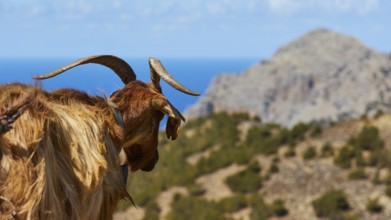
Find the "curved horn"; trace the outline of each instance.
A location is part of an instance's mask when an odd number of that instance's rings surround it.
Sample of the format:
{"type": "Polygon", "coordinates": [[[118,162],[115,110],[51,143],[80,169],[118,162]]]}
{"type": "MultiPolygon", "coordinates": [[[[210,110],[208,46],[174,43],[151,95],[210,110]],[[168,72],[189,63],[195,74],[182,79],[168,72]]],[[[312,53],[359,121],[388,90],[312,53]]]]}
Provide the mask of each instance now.
{"type": "Polygon", "coordinates": [[[34,79],[40,80],[50,78],[58,75],[70,69],[80,65],[91,63],[100,64],[109,68],[113,70],[121,79],[125,84],[135,80],[136,76],[134,72],[127,62],[115,56],[109,55],[97,55],[95,56],[91,56],[79,59],[67,65],[57,69],[53,71],[43,75],[33,76],[34,79]]]}
{"type": "Polygon", "coordinates": [[[160,82],[160,78],[161,78],[174,88],[182,92],[190,95],[199,96],[200,94],[189,89],[185,87],[174,79],[165,69],[159,60],[154,58],[149,58],[150,69],[151,73],[151,79],[155,88],[161,91],[160,82]]]}

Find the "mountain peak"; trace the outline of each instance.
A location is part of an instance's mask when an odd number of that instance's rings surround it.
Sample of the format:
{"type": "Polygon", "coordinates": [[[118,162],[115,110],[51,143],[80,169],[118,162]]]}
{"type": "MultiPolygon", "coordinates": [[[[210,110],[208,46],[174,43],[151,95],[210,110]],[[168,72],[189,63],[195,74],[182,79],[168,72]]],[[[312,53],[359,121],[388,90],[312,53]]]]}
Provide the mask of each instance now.
{"type": "Polygon", "coordinates": [[[283,61],[289,60],[297,65],[311,65],[310,62],[318,61],[320,65],[333,65],[337,66],[351,61],[352,60],[360,60],[377,52],[365,46],[358,40],[350,36],[349,36],[323,28],[321,29],[317,29],[308,33],[289,43],[278,50],[272,58],[274,61],[285,60],[283,61]],[[336,56],[340,59],[335,59],[336,56]]]}
{"type": "Polygon", "coordinates": [[[364,114],[370,114],[380,109],[384,111],[391,111],[389,103],[391,99],[391,81],[389,77],[391,73],[391,63],[390,56],[378,53],[364,45],[355,38],[325,29],[317,29],[302,36],[278,50],[270,60],[254,65],[243,73],[238,75],[230,75],[226,74],[218,76],[198,103],[188,109],[187,116],[196,117],[219,111],[226,111],[230,112],[245,111],[259,115],[264,121],[279,123],[289,127],[299,122],[326,121],[336,121],[358,117],[364,114]]]}

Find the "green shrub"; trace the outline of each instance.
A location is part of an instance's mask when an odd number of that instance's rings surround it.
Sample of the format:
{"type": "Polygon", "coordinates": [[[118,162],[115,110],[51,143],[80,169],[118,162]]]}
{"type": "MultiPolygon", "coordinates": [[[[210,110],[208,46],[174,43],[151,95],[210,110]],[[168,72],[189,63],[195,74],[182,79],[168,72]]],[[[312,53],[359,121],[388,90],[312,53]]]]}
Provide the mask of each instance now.
{"type": "Polygon", "coordinates": [[[272,203],[271,207],[273,214],[279,217],[286,216],[288,214],[288,210],[284,207],[284,201],[282,200],[276,200],[272,203]]]}
{"type": "Polygon", "coordinates": [[[338,215],[350,209],[346,196],[343,191],[339,190],[333,190],[323,194],[322,196],[312,202],[313,207],[317,217],[322,218],[326,217],[330,217],[334,215],[338,215]]]}
{"type": "Polygon", "coordinates": [[[317,153],[315,147],[313,146],[309,147],[303,154],[303,159],[305,160],[309,160],[315,158],[317,153]]]}
{"type": "Polygon", "coordinates": [[[364,167],[368,165],[367,161],[364,158],[361,151],[360,150],[356,150],[355,153],[355,162],[358,167],[364,167]]]}
{"type": "Polygon", "coordinates": [[[297,140],[289,140],[288,144],[290,144],[288,146],[292,148],[296,147],[296,146],[298,142],[297,140]]]}
{"type": "Polygon", "coordinates": [[[377,197],[376,199],[369,199],[366,206],[367,210],[371,213],[379,213],[383,211],[383,206],[379,204],[377,197]]]}
{"type": "Polygon", "coordinates": [[[224,219],[224,212],[218,209],[218,207],[215,202],[210,202],[204,199],[197,198],[184,196],[177,194],[174,197],[172,204],[172,211],[168,214],[168,219],[172,220],[195,219],[215,219],[220,220],[224,219]]]}
{"type": "Polygon", "coordinates": [[[379,151],[373,151],[375,152],[370,152],[369,158],[367,164],[368,166],[377,167],[381,162],[382,154],[385,152],[379,151]]]}
{"type": "Polygon", "coordinates": [[[250,193],[255,192],[261,188],[262,184],[262,178],[259,172],[261,168],[255,168],[260,166],[254,163],[253,164],[243,171],[240,172],[234,175],[227,178],[225,182],[229,187],[232,191],[240,193],[250,193]]]}
{"type": "Polygon", "coordinates": [[[384,112],[382,110],[378,110],[374,116],[375,119],[377,119],[383,115],[384,115],[384,112]]]}
{"type": "Polygon", "coordinates": [[[310,136],[316,138],[314,137],[318,137],[322,134],[323,130],[321,125],[317,124],[316,124],[314,125],[313,125],[310,132],[310,136]]]}
{"type": "Polygon", "coordinates": [[[243,158],[244,154],[240,155],[239,155],[237,150],[231,148],[229,149],[224,149],[225,153],[224,155],[221,151],[223,150],[212,152],[209,157],[210,158],[203,158],[198,161],[196,165],[197,175],[201,175],[206,173],[210,173],[223,167],[227,166],[237,160],[239,156],[243,158]]]}
{"type": "Polygon", "coordinates": [[[256,142],[260,141],[261,140],[269,138],[272,136],[272,132],[270,128],[263,126],[254,126],[256,127],[252,127],[248,132],[247,136],[247,140],[249,143],[256,142]]]}
{"type": "Polygon", "coordinates": [[[277,164],[278,163],[273,162],[273,164],[272,162],[269,168],[269,174],[273,174],[279,172],[279,168],[277,164]]]}
{"type": "Polygon", "coordinates": [[[357,136],[355,145],[361,150],[368,150],[372,151],[383,148],[384,144],[384,142],[380,139],[379,130],[375,127],[364,126],[362,129],[358,136],[357,136]]]}
{"type": "Polygon", "coordinates": [[[295,125],[290,132],[290,139],[293,140],[303,140],[305,137],[306,132],[309,130],[310,126],[304,123],[299,123],[295,125]]]}
{"type": "MultiPolygon", "coordinates": [[[[384,147],[384,143],[382,139],[381,141],[380,134],[378,128],[371,126],[364,126],[361,130],[357,137],[351,137],[348,141],[348,146],[350,146],[350,154],[352,154],[354,159],[355,157],[356,165],[360,167],[369,166],[384,167],[391,166],[391,156],[384,147]],[[362,153],[364,151],[370,151],[370,155],[369,160],[364,160],[362,153]]],[[[340,160],[343,168],[348,168],[348,162],[340,160]]],[[[346,153],[345,156],[349,156],[346,153]]]]}
{"type": "Polygon", "coordinates": [[[346,169],[351,167],[351,161],[354,157],[355,155],[350,146],[344,146],[344,147],[340,149],[339,154],[335,157],[334,162],[337,165],[342,168],[346,169]]]}
{"type": "Polygon", "coordinates": [[[192,147],[184,150],[187,153],[193,153],[198,152],[216,144],[216,140],[218,140],[219,144],[229,146],[235,146],[239,141],[239,133],[237,130],[237,125],[243,121],[249,120],[248,114],[234,114],[230,115],[224,112],[213,114],[206,117],[199,118],[188,122],[182,127],[182,130],[192,130],[196,134],[190,137],[183,135],[179,135],[177,140],[173,142],[165,140],[164,135],[162,133],[161,143],[168,144],[172,146],[176,146],[181,147],[191,144],[192,147]],[[202,136],[202,138],[198,137],[202,136]]]}
{"type": "Polygon", "coordinates": [[[220,211],[221,210],[224,212],[230,212],[230,213],[239,211],[240,210],[249,206],[248,202],[245,196],[241,195],[235,195],[237,196],[228,197],[223,199],[219,201],[217,205],[220,211]]]}
{"type": "Polygon", "coordinates": [[[262,154],[267,155],[271,155],[277,153],[280,146],[280,145],[277,139],[273,138],[268,138],[270,139],[266,139],[258,144],[257,149],[256,151],[262,154]]]}
{"type": "Polygon", "coordinates": [[[387,196],[391,198],[391,185],[387,185],[385,189],[385,193],[387,196]]]}
{"type": "Polygon", "coordinates": [[[296,153],[294,148],[293,147],[289,147],[287,151],[286,151],[284,155],[286,158],[290,158],[296,156],[296,153]]]}
{"type": "Polygon", "coordinates": [[[272,163],[276,163],[280,162],[280,158],[277,156],[275,156],[274,158],[273,156],[272,163]]]}
{"type": "Polygon", "coordinates": [[[247,170],[248,168],[248,171],[255,173],[260,173],[262,169],[261,168],[258,162],[254,161],[255,162],[252,162],[249,164],[247,170]]]}
{"type": "Polygon", "coordinates": [[[321,151],[321,156],[324,157],[333,156],[334,152],[332,145],[328,142],[327,142],[322,146],[321,151]]]}
{"type": "Polygon", "coordinates": [[[208,130],[206,134],[203,138],[208,138],[213,144],[217,139],[223,145],[230,145],[234,146],[239,139],[237,128],[238,123],[242,121],[243,121],[242,115],[233,115],[231,116],[226,113],[222,112],[223,113],[213,114],[211,117],[213,124],[213,126],[209,129],[208,130]],[[220,128],[225,128],[223,129],[220,128]]]}
{"type": "Polygon", "coordinates": [[[377,149],[379,150],[371,151],[370,153],[369,160],[367,163],[368,166],[387,168],[391,168],[391,154],[390,150],[386,149],[377,149]]]}
{"type": "Polygon", "coordinates": [[[259,116],[255,116],[251,119],[254,121],[261,123],[262,122],[262,118],[259,116]]]}
{"type": "Polygon", "coordinates": [[[200,159],[197,163],[195,167],[196,172],[196,176],[202,175],[204,174],[213,172],[219,169],[229,165],[233,163],[240,164],[247,164],[253,158],[255,150],[248,146],[227,146],[223,145],[220,150],[211,153],[209,157],[200,159]]]}
{"type": "Polygon", "coordinates": [[[202,186],[198,184],[193,183],[189,185],[187,186],[189,187],[187,187],[190,194],[190,195],[195,196],[200,196],[204,195],[206,191],[202,186]]]}
{"type": "Polygon", "coordinates": [[[371,182],[375,185],[379,185],[386,182],[384,181],[386,180],[380,180],[380,169],[376,169],[374,176],[371,182]]]}
{"type": "Polygon", "coordinates": [[[367,176],[364,170],[365,169],[356,169],[358,170],[351,171],[348,176],[348,179],[353,180],[360,180],[367,179],[367,176]]]}
{"type": "Polygon", "coordinates": [[[391,168],[391,151],[388,149],[382,149],[382,151],[381,149],[379,153],[380,159],[380,164],[379,162],[378,166],[381,167],[391,168]],[[383,153],[380,153],[381,152],[383,153]]]}
{"type": "Polygon", "coordinates": [[[351,146],[355,146],[357,141],[357,138],[354,136],[350,136],[347,142],[347,144],[351,146]]]}
{"type": "MultiPolygon", "coordinates": [[[[160,159],[155,168],[154,172],[136,172],[129,176],[127,183],[128,183],[127,189],[132,196],[137,206],[146,206],[155,199],[158,194],[166,189],[176,185],[181,185],[185,186],[193,182],[196,175],[196,168],[186,162],[186,155],[188,150],[194,150],[188,147],[188,141],[185,135],[180,135],[177,140],[183,141],[186,145],[181,145],[181,143],[169,142],[168,146],[160,146],[159,151],[160,159]]],[[[126,202],[121,202],[118,208],[123,209],[132,204],[126,202]]]]}
{"type": "Polygon", "coordinates": [[[267,155],[275,154],[278,150],[284,140],[280,140],[281,136],[280,137],[281,132],[279,132],[275,135],[273,134],[273,130],[279,129],[274,126],[269,124],[270,125],[262,126],[257,126],[250,129],[247,136],[246,141],[246,145],[254,149],[255,153],[259,153],[267,155]]]}
{"type": "Polygon", "coordinates": [[[150,202],[145,208],[145,215],[143,219],[146,220],[159,220],[160,211],[161,211],[159,207],[156,202],[150,202]]]}
{"type": "Polygon", "coordinates": [[[288,129],[284,128],[282,128],[276,136],[277,137],[275,137],[279,144],[279,145],[283,145],[288,143],[290,138],[290,133],[288,129]]]}
{"type": "Polygon", "coordinates": [[[273,215],[273,213],[269,205],[264,202],[263,198],[256,194],[254,194],[254,195],[250,197],[249,202],[250,206],[252,209],[252,211],[250,215],[250,219],[253,220],[266,220],[273,215]]]}

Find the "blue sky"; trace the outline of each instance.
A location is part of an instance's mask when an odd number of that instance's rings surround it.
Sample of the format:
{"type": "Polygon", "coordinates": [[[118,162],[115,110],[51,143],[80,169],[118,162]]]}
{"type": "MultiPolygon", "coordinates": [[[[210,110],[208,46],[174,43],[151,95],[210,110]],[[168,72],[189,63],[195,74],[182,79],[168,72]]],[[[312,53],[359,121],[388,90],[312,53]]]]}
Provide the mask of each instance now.
{"type": "Polygon", "coordinates": [[[96,54],[113,54],[123,57],[146,57],[150,56],[179,58],[202,57],[210,58],[219,57],[242,57],[268,58],[281,46],[310,30],[321,27],[327,28],[354,36],[369,46],[383,52],[391,52],[391,1],[387,0],[186,0],[167,0],[163,1],[145,0],[0,0],[0,58],[11,58],[28,57],[36,58],[59,57],[79,57],[96,54]]]}

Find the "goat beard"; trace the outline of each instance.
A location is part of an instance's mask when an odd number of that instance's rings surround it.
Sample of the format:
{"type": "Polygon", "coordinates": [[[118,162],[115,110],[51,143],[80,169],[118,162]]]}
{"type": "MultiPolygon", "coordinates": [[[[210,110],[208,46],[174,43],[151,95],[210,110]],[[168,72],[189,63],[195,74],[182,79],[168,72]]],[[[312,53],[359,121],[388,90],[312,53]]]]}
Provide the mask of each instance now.
{"type": "Polygon", "coordinates": [[[125,151],[127,155],[127,159],[130,166],[131,171],[134,172],[140,169],[143,171],[148,172],[152,171],[157,163],[159,159],[159,154],[157,149],[150,151],[147,153],[143,152],[142,147],[143,146],[137,145],[133,145],[126,149],[125,150],[125,151]]]}

